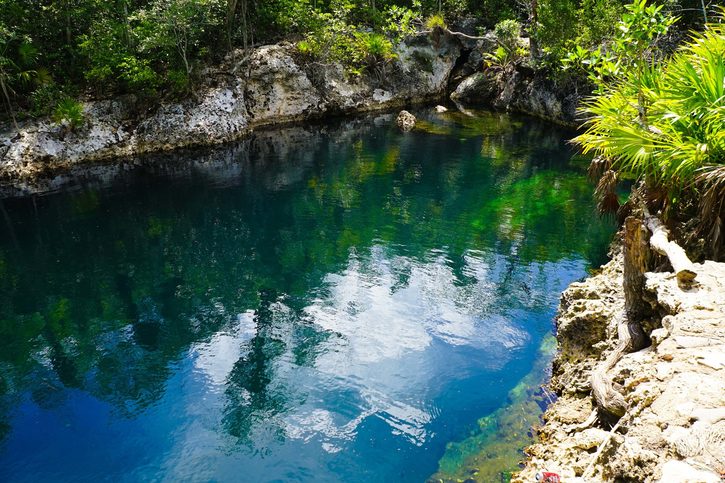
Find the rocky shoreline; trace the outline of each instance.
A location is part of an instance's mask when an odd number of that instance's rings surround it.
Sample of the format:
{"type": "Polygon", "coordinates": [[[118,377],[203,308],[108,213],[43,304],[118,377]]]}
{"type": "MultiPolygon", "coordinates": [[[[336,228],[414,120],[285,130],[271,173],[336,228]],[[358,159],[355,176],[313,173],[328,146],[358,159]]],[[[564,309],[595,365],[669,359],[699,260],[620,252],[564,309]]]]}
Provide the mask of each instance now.
{"type": "Polygon", "coordinates": [[[527,113],[568,125],[574,125],[579,94],[570,87],[562,88],[526,68],[488,69],[484,74],[484,53],[494,50],[496,43],[492,35],[474,38],[445,32],[440,35],[419,34],[400,43],[395,48],[396,58],[379,75],[349,76],[341,65],[323,64],[302,58],[293,44],[283,43],[259,47],[245,53],[240,51],[228,56],[222,64],[208,69],[203,76],[205,80],[192,97],[179,102],[168,102],[149,108],[144,101],[132,96],[84,102],[85,124],[75,129],[57,125],[48,119],[32,122],[0,133],[0,185],[7,192],[23,195],[46,192],[48,186],[59,187],[73,170],[111,160],[124,162],[135,156],[195,146],[207,146],[243,139],[258,128],[294,123],[304,123],[314,119],[444,101],[450,96],[456,101],[527,113]]]}
{"type": "Polygon", "coordinates": [[[725,471],[725,282],[725,264],[709,261],[696,265],[697,281],[692,287],[681,287],[673,273],[646,273],[645,294],[656,315],[649,334],[652,344],[645,349],[625,355],[614,368],[614,381],[628,404],[627,412],[613,428],[593,421],[594,407],[591,395],[590,376],[594,366],[613,350],[617,337],[616,314],[624,308],[622,255],[617,255],[595,275],[582,282],[573,284],[563,293],[557,322],[559,351],[554,361],[551,387],[560,397],[545,411],[543,427],[538,428],[537,442],[526,450],[528,457],[525,467],[512,481],[521,483],[535,481],[536,472],[545,471],[559,473],[562,482],[618,481],[623,482],[721,482],[725,471]]]}
{"type": "MultiPolygon", "coordinates": [[[[494,37],[469,38],[448,34],[436,36],[421,34],[396,45],[396,59],[378,76],[349,77],[340,65],[325,65],[301,58],[293,44],[285,43],[259,47],[247,53],[238,52],[205,73],[205,83],[191,98],[146,109],[138,98],[128,97],[85,102],[85,124],[74,131],[45,120],[0,134],[0,197],[44,193],[75,184],[91,172],[102,180],[136,163],[137,156],[152,154],[159,158],[158,169],[169,171],[189,169],[176,161],[174,150],[236,142],[232,160],[217,157],[213,148],[193,168],[242,169],[239,160],[258,150],[277,151],[297,145],[301,150],[315,128],[311,120],[446,101],[529,114],[564,125],[576,125],[576,108],[583,94],[573,85],[563,86],[524,65],[484,69],[484,54],[497,46],[494,37]]],[[[539,471],[557,472],[563,481],[720,482],[725,471],[725,305],[725,265],[712,262],[697,265],[698,283],[691,288],[681,289],[672,273],[649,273],[646,277],[646,294],[656,316],[647,325],[652,346],[625,356],[614,368],[615,383],[629,405],[627,413],[614,428],[594,420],[590,380],[592,369],[613,350],[617,342],[616,314],[623,310],[622,257],[618,254],[597,274],[563,292],[557,324],[558,353],[554,361],[550,389],[560,397],[545,412],[543,426],[537,429],[537,442],[525,450],[529,460],[512,482],[531,482],[539,471]]],[[[385,115],[382,122],[392,123],[393,115],[385,115]]],[[[469,479],[481,481],[487,471],[469,479]]]]}

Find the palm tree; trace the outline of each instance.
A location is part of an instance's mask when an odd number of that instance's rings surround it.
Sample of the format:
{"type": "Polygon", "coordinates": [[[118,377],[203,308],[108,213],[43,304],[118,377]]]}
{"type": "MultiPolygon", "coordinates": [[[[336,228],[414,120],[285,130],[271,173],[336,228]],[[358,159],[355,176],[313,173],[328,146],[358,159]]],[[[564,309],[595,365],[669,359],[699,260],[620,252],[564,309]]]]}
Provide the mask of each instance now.
{"type": "Polygon", "coordinates": [[[725,29],[722,22],[708,24],[703,32],[693,33],[689,42],[680,47],[673,56],[660,63],[649,62],[640,69],[627,72],[622,79],[609,86],[603,93],[588,102],[582,111],[591,118],[586,123],[586,132],[574,139],[586,151],[596,155],[590,171],[599,179],[598,194],[601,207],[616,207],[612,194],[617,182],[624,179],[644,181],[652,198],[659,195],[665,216],[683,210],[690,201],[699,204],[699,233],[709,239],[715,252],[723,243],[722,223],[725,218],[725,85],[725,29]]]}

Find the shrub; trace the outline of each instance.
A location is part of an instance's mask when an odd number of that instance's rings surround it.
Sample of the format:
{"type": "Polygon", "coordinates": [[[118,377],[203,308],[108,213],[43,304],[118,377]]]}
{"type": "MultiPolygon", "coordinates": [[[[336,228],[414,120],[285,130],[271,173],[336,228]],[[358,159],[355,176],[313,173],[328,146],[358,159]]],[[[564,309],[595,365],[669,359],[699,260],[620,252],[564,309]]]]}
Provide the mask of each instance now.
{"type": "Polygon", "coordinates": [[[118,78],[121,79],[130,90],[146,94],[153,94],[161,83],[158,75],[151,67],[149,61],[130,55],[123,58],[123,60],[116,66],[118,71],[118,78]]]}
{"type": "Polygon", "coordinates": [[[64,97],[63,91],[59,85],[51,82],[40,86],[31,94],[31,101],[30,114],[34,116],[41,116],[50,115],[58,104],[59,100],[64,97]]]}
{"type": "Polygon", "coordinates": [[[447,29],[447,25],[444,18],[441,14],[435,14],[428,17],[425,22],[425,28],[428,30],[434,30],[439,28],[442,29],[447,29]]]}
{"type": "Polygon", "coordinates": [[[617,24],[619,35],[610,42],[606,50],[600,46],[593,50],[589,50],[576,43],[562,59],[563,68],[575,71],[584,71],[597,88],[596,92],[601,93],[605,92],[611,82],[627,75],[631,71],[638,71],[650,65],[653,59],[653,50],[660,38],[665,34],[676,19],[663,13],[662,6],[652,5],[647,5],[645,0],[634,0],[634,3],[625,6],[626,13],[622,15],[622,20],[617,24]]]}
{"type": "Polygon", "coordinates": [[[378,69],[377,73],[380,74],[379,68],[395,58],[392,41],[383,34],[366,30],[345,21],[345,11],[340,11],[337,16],[327,13],[317,13],[320,27],[297,44],[297,50],[301,55],[318,57],[326,61],[342,63],[349,74],[360,75],[366,70],[378,69]]]}
{"type": "Polygon", "coordinates": [[[509,20],[504,20],[496,24],[494,28],[494,33],[498,42],[508,53],[513,54],[515,53],[519,45],[519,38],[521,30],[521,24],[515,20],[507,19],[509,20]]]}
{"type": "Polygon", "coordinates": [[[173,94],[178,95],[182,95],[188,93],[191,86],[191,82],[189,77],[187,73],[183,70],[170,70],[166,75],[166,82],[171,89],[173,94]]]}
{"type": "Polygon", "coordinates": [[[364,32],[366,33],[357,33],[358,45],[359,49],[358,54],[362,62],[368,65],[374,65],[394,59],[393,46],[391,41],[381,34],[364,32]]]}
{"type": "Polygon", "coordinates": [[[574,0],[540,0],[538,3],[538,23],[536,27],[534,35],[539,45],[547,47],[553,55],[560,57],[559,52],[564,49],[566,44],[576,38],[578,33],[577,12],[577,2],[574,0]]]}
{"type": "Polygon", "coordinates": [[[413,23],[418,19],[417,14],[408,8],[396,6],[390,6],[385,15],[387,22],[383,29],[386,36],[397,41],[416,32],[416,28],[413,23]]]}
{"type": "Polygon", "coordinates": [[[65,97],[59,101],[54,111],[52,118],[57,124],[66,125],[72,130],[81,125],[84,121],[83,107],[81,103],[69,97],[65,97]]]}
{"type": "Polygon", "coordinates": [[[504,69],[510,65],[516,60],[514,54],[508,51],[500,45],[494,52],[485,54],[484,57],[486,67],[496,70],[500,70],[504,69]]]}
{"type": "Polygon", "coordinates": [[[313,40],[309,39],[305,39],[298,42],[296,46],[298,52],[302,55],[306,57],[316,57],[319,53],[319,44],[313,40]]]}

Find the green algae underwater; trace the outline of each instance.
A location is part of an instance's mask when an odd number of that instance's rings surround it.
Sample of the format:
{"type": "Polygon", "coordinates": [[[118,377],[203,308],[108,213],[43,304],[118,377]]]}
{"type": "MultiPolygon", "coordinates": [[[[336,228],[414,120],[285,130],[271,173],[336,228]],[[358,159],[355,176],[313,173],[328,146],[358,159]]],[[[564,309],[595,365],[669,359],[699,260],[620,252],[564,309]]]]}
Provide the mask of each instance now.
{"type": "Polygon", "coordinates": [[[249,139],[228,146],[154,156],[125,166],[90,169],[64,190],[49,195],[2,200],[0,249],[0,481],[148,480],[171,479],[230,481],[346,481],[502,480],[516,467],[543,406],[541,390],[552,353],[553,319],[561,290],[603,262],[614,227],[595,215],[584,160],[566,144],[571,132],[529,118],[479,111],[420,112],[418,130],[401,134],[389,114],[256,133],[249,139]]]}

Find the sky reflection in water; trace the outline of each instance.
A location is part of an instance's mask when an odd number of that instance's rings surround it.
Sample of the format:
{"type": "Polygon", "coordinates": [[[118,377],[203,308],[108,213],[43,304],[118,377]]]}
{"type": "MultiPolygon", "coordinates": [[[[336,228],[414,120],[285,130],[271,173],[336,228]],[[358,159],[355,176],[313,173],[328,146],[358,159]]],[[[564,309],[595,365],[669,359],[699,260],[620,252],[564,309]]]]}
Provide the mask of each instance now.
{"type": "Polygon", "coordinates": [[[122,176],[111,167],[98,170],[99,179],[83,179],[84,188],[38,199],[4,200],[7,216],[0,228],[0,481],[152,480],[285,481],[421,481],[436,471],[449,441],[462,441],[476,429],[476,420],[502,406],[508,393],[534,366],[542,339],[550,333],[559,291],[601,261],[612,227],[594,217],[582,161],[572,157],[563,132],[532,120],[485,113],[472,117],[454,113],[429,119],[428,130],[401,135],[386,117],[264,133],[230,147],[154,158],[122,176]]]}

